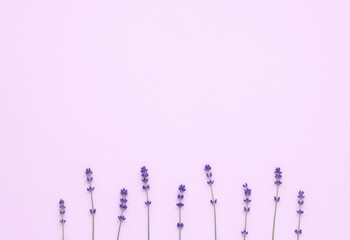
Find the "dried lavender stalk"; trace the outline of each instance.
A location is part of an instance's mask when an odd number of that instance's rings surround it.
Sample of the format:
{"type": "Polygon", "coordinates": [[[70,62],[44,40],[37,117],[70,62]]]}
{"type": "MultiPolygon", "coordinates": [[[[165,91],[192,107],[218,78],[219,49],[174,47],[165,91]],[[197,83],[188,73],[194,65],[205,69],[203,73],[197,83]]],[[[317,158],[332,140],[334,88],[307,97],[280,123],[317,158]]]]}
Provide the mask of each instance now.
{"type": "Polygon", "coordinates": [[[151,201],[149,201],[148,190],[149,192],[150,187],[148,183],[148,170],[144,165],[141,169],[141,174],[143,185],[142,189],[146,191],[146,201],[145,203],[147,207],[148,213],[148,240],[150,240],[150,207],[151,201]]]}
{"type": "Polygon", "coordinates": [[[281,182],[282,174],[282,173],[279,167],[278,166],[275,170],[275,177],[276,181],[274,182],[277,187],[276,194],[276,196],[274,198],[275,204],[274,217],[273,221],[273,225],[272,240],[274,240],[275,226],[276,215],[277,209],[277,205],[280,200],[280,197],[278,195],[279,186],[283,183],[281,182]]]}
{"type": "Polygon", "coordinates": [[[92,193],[95,188],[93,187],[92,186],[93,177],[91,176],[93,172],[92,171],[90,168],[87,168],[85,173],[87,176],[87,182],[89,183],[89,187],[87,189],[88,193],[89,191],[91,196],[92,209],[90,209],[90,212],[92,216],[92,240],[94,240],[94,218],[96,211],[95,207],[94,209],[93,195],[92,193]]]}
{"type": "Polygon", "coordinates": [[[183,197],[184,199],[184,194],[183,194],[186,190],[186,186],[181,184],[178,189],[179,189],[179,193],[177,197],[179,202],[176,204],[179,208],[179,221],[177,225],[177,226],[179,229],[179,240],[181,240],[181,231],[184,225],[181,220],[181,208],[185,205],[182,203],[183,197]]]}
{"type": "Polygon", "coordinates": [[[127,200],[126,198],[128,194],[128,191],[124,188],[122,189],[121,189],[120,193],[121,195],[120,204],[119,206],[121,210],[121,214],[122,215],[118,216],[119,222],[120,220],[119,226],[117,238],[117,240],[119,240],[121,226],[122,222],[126,220],[125,216],[123,214],[126,209],[127,209],[126,202],[127,204],[127,200]]]}
{"type": "Polygon", "coordinates": [[[214,198],[213,190],[212,186],[214,182],[212,179],[211,165],[205,165],[205,166],[204,170],[206,171],[206,175],[209,181],[207,181],[207,184],[210,185],[211,193],[212,197],[212,201],[211,199],[210,202],[213,206],[214,212],[214,222],[215,236],[215,240],[217,240],[217,234],[216,217],[216,209],[217,199],[214,198]]]}
{"type": "Polygon", "coordinates": [[[248,234],[247,227],[247,215],[250,210],[250,206],[249,208],[248,206],[251,201],[249,198],[251,194],[251,189],[248,188],[248,184],[246,182],[243,186],[244,189],[245,199],[243,200],[245,203],[246,204],[244,208],[245,216],[245,226],[243,231],[241,231],[244,240],[246,239],[246,235],[248,234]]]}
{"type": "Polygon", "coordinates": [[[302,205],[304,204],[304,200],[303,199],[305,198],[304,193],[303,191],[299,191],[298,194],[298,200],[299,210],[297,210],[298,216],[299,214],[298,229],[295,230],[295,232],[297,235],[297,240],[299,240],[299,237],[302,233],[302,229],[300,229],[300,223],[301,215],[305,212],[301,210],[302,205]]]}
{"type": "Polygon", "coordinates": [[[65,205],[64,200],[61,199],[59,202],[59,205],[61,218],[60,222],[62,226],[62,240],[64,240],[64,224],[66,223],[66,219],[65,221],[64,217],[66,206],[64,205],[64,203],[65,205]]]}

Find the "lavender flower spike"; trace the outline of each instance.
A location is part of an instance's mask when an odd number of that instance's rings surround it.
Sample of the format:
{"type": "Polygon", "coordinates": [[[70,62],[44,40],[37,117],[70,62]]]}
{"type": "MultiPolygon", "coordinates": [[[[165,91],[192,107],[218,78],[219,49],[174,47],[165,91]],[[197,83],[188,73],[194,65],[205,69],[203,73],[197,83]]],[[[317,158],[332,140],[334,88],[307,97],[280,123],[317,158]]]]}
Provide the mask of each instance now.
{"type": "Polygon", "coordinates": [[[92,214],[92,240],[94,240],[94,216],[96,212],[96,209],[94,208],[93,195],[92,193],[95,188],[93,186],[92,188],[92,183],[93,179],[92,174],[93,173],[91,169],[89,168],[87,168],[85,173],[87,176],[87,182],[89,183],[89,187],[87,189],[88,193],[89,191],[91,196],[92,209],[90,209],[90,213],[92,214]]]}
{"type": "Polygon", "coordinates": [[[280,197],[278,195],[279,186],[283,183],[281,182],[282,174],[282,173],[279,167],[278,166],[275,170],[275,179],[276,181],[274,182],[276,185],[277,186],[276,195],[274,198],[275,204],[274,216],[273,223],[272,240],[274,240],[275,224],[276,217],[277,205],[280,200],[280,197]]]}
{"type": "Polygon", "coordinates": [[[246,182],[243,186],[244,190],[245,198],[243,201],[245,202],[246,206],[244,207],[245,217],[245,226],[243,231],[241,231],[244,240],[246,239],[246,235],[248,234],[248,231],[246,231],[247,227],[247,215],[250,210],[250,206],[249,208],[248,206],[251,201],[249,198],[251,194],[251,189],[248,188],[248,184],[246,182]]]}
{"type": "Polygon", "coordinates": [[[204,169],[206,173],[206,175],[209,181],[207,181],[207,184],[210,185],[211,193],[212,197],[212,201],[211,199],[210,202],[213,206],[214,212],[214,222],[215,236],[215,240],[217,240],[217,235],[216,218],[216,209],[217,199],[214,198],[213,190],[212,186],[214,182],[212,179],[211,165],[205,165],[204,169]]]}
{"type": "Polygon", "coordinates": [[[122,189],[121,189],[120,193],[121,195],[120,204],[119,206],[121,210],[121,214],[122,215],[118,216],[119,222],[120,220],[119,226],[117,240],[119,240],[120,231],[122,222],[126,220],[125,215],[124,217],[123,213],[127,208],[126,204],[127,202],[127,198],[126,198],[128,194],[128,191],[124,188],[122,189]]]}
{"type": "Polygon", "coordinates": [[[66,208],[64,204],[64,200],[61,199],[59,202],[59,206],[61,218],[60,222],[62,226],[62,240],[64,240],[64,225],[66,221],[64,218],[65,210],[66,208]]]}
{"type": "Polygon", "coordinates": [[[295,232],[297,235],[297,240],[299,240],[300,233],[301,235],[302,233],[302,229],[300,229],[300,222],[301,216],[304,212],[301,209],[302,205],[304,204],[304,200],[303,199],[305,198],[304,193],[303,191],[299,191],[298,194],[298,200],[299,210],[297,210],[297,212],[299,216],[298,229],[295,230],[295,232]]]}
{"type": "Polygon", "coordinates": [[[175,205],[177,205],[179,209],[179,221],[177,225],[177,226],[179,229],[179,240],[181,240],[181,231],[184,225],[181,220],[181,208],[185,205],[182,203],[183,197],[184,199],[184,194],[183,194],[186,190],[186,186],[181,184],[178,189],[179,189],[179,193],[177,197],[179,202],[175,205]]]}
{"type": "Polygon", "coordinates": [[[151,201],[149,201],[148,192],[150,188],[150,187],[148,183],[148,170],[144,165],[141,169],[141,174],[143,185],[142,189],[146,191],[146,201],[145,203],[147,207],[148,215],[148,240],[150,240],[150,207],[151,201]]]}

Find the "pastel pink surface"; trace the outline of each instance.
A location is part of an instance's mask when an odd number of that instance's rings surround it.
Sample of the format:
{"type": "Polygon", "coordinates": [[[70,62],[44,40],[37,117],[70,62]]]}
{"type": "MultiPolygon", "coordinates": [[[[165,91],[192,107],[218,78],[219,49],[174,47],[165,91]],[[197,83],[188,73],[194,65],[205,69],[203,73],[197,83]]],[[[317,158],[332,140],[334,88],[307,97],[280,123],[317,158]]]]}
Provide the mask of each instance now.
{"type": "Polygon", "coordinates": [[[203,169],[208,162],[213,167],[214,191],[217,200],[218,240],[241,239],[244,218],[242,184],[248,182],[252,189],[252,201],[248,221],[248,239],[271,239],[275,189],[273,169],[279,165],[283,172],[283,183],[280,190],[281,200],[277,212],[276,240],[296,239],[294,231],[297,225],[297,191],[305,190],[305,213],[302,218],[303,239],[350,239],[348,228],[350,193],[349,187],[350,95],[349,1],[328,1],[130,1],[102,0],[20,1],[0,1],[0,107],[1,219],[1,239],[60,239],[58,204],[60,197],[66,201],[66,239],[91,239],[90,201],[84,171],[89,166],[94,172],[96,219],[96,239],[116,239],[119,191],[123,187],[129,188],[129,201],[120,239],[147,239],[145,195],[141,188],[139,168],[146,164],[150,173],[151,240],[178,239],[176,197],[179,184],[186,184],[183,214],[184,227],[182,239],[213,239],[213,214],[210,202],[210,192],[203,169]]]}

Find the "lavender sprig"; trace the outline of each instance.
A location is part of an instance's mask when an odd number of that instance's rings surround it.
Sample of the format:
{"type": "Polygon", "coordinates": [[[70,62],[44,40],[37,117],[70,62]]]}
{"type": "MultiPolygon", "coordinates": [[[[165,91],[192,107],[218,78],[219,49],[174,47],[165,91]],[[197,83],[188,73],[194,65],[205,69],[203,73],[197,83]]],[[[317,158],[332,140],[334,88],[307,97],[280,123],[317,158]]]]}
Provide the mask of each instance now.
{"type": "Polygon", "coordinates": [[[121,189],[120,193],[121,195],[120,204],[119,206],[121,210],[121,214],[122,215],[118,216],[119,222],[120,220],[119,226],[117,240],[119,240],[120,231],[122,222],[126,220],[125,215],[124,217],[123,213],[127,208],[126,204],[127,202],[127,198],[126,198],[128,194],[128,191],[124,188],[122,189],[121,189]]]}
{"type": "Polygon", "coordinates": [[[276,217],[277,205],[280,200],[280,197],[278,195],[279,186],[283,183],[281,182],[282,174],[282,173],[279,167],[278,166],[275,170],[275,177],[276,181],[274,182],[277,187],[276,194],[275,198],[274,196],[275,205],[274,216],[273,223],[272,240],[274,240],[275,224],[276,217]]]}
{"type": "Polygon", "coordinates": [[[146,201],[145,203],[147,207],[148,215],[148,240],[150,240],[150,207],[151,201],[149,201],[148,192],[150,188],[149,184],[148,183],[149,180],[148,179],[149,173],[148,175],[148,170],[144,165],[141,169],[141,174],[143,185],[142,189],[146,191],[146,201]]]}
{"type": "Polygon", "coordinates": [[[300,233],[301,235],[302,233],[302,229],[300,229],[300,222],[301,216],[304,212],[301,209],[302,205],[304,204],[304,200],[303,199],[305,198],[304,193],[303,191],[299,191],[298,194],[298,200],[299,210],[297,210],[298,216],[299,214],[298,229],[295,230],[295,232],[297,235],[297,240],[299,240],[300,233]]]}
{"type": "Polygon", "coordinates": [[[181,184],[178,189],[179,189],[179,193],[177,197],[179,202],[175,205],[177,205],[179,209],[179,221],[177,225],[177,226],[179,229],[179,240],[181,240],[181,231],[184,225],[181,220],[181,208],[185,205],[182,203],[183,197],[184,199],[184,194],[183,194],[186,190],[186,186],[181,184]]]}
{"type": "Polygon", "coordinates": [[[64,200],[61,199],[59,202],[59,206],[61,218],[60,222],[62,226],[62,240],[64,240],[64,225],[66,221],[64,218],[65,211],[66,207],[64,204],[64,200]]]}
{"type": "Polygon", "coordinates": [[[251,194],[251,189],[248,188],[248,184],[246,182],[243,186],[244,189],[245,199],[243,200],[245,203],[246,204],[244,208],[245,216],[245,226],[243,231],[241,231],[244,240],[246,239],[246,235],[248,234],[247,227],[247,215],[250,210],[250,206],[249,208],[248,206],[251,201],[249,198],[251,194]]]}
{"type": "Polygon", "coordinates": [[[211,199],[210,202],[213,206],[214,212],[214,222],[215,236],[215,240],[217,240],[217,235],[216,218],[216,209],[217,199],[214,198],[213,190],[212,186],[214,182],[214,180],[212,180],[212,177],[211,166],[207,164],[204,169],[206,173],[206,175],[209,181],[207,181],[207,184],[210,185],[211,193],[212,197],[212,201],[211,199]]]}
{"type": "Polygon", "coordinates": [[[91,196],[92,209],[90,209],[90,212],[92,216],[92,240],[94,240],[94,217],[96,212],[96,208],[95,210],[93,200],[93,195],[92,193],[95,188],[93,187],[92,186],[93,177],[91,176],[93,172],[92,171],[90,168],[87,168],[85,173],[87,176],[87,182],[89,183],[89,187],[87,189],[88,193],[89,191],[91,196]]]}

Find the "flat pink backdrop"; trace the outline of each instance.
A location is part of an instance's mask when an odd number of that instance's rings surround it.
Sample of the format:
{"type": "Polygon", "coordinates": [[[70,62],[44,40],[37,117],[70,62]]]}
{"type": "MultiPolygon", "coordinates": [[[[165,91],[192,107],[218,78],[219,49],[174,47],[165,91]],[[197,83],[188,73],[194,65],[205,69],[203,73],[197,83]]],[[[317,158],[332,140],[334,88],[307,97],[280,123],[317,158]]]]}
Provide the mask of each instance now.
{"type": "Polygon", "coordinates": [[[91,238],[90,202],[84,175],[85,167],[92,167],[94,174],[96,217],[96,240],[116,239],[119,191],[122,186],[130,190],[126,220],[122,227],[120,240],[147,239],[145,194],[141,189],[139,168],[145,164],[150,170],[151,240],[178,240],[176,198],[178,184],[186,184],[183,239],[213,239],[213,213],[203,168],[208,162],[213,166],[214,191],[217,201],[218,240],[240,239],[244,221],[242,184],[248,182],[252,189],[252,202],[248,222],[249,239],[271,240],[275,188],[273,171],[276,166],[282,167],[283,178],[277,215],[276,240],[296,239],[294,231],[297,225],[297,191],[303,189],[306,195],[302,224],[303,234],[301,239],[350,239],[349,225],[350,181],[350,109],[350,56],[350,2],[346,0],[246,1],[160,0],[156,1],[82,0],[0,0],[0,116],[1,239],[60,240],[58,202],[61,197],[66,201],[66,240],[91,238]]]}

